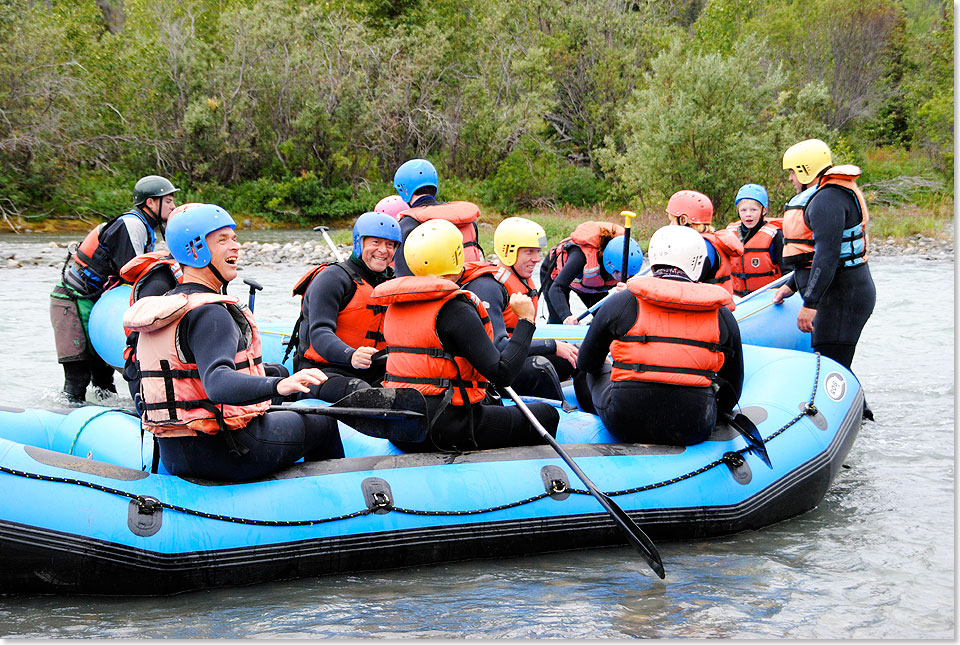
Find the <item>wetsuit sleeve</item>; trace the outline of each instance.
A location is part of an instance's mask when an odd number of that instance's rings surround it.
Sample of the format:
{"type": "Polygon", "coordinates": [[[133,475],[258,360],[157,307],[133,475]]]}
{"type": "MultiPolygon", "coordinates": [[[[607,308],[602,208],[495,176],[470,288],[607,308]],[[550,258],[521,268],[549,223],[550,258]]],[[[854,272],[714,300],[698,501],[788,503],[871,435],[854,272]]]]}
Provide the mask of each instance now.
{"type": "Polygon", "coordinates": [[[269,399],[277,394],[276,389],[281,377],[263,377],[237,372],[234,361],[237,351],[241,346],[240,329],[225,306],[218,304],[207,304],[191,311],[179,322],[186,341],[186,353],[192,354],[199,371],[201,383],[210,401],[214,403],[239,405],[255,403],[269,399]]]}
{"type": "Polygon", "coordinates": [[[340,312],[351,300],[356,290],[356,285],[346,272],[336,265],[331,265],[317,275],[311,282],[304,296],[303,306],[305,313],[305,319],[308,323],[306,330],[309,342],[317,353],[330,363],[349,366],[352,357],[356,349],[346,344],[336,335],[337,321],[340,312]]]}
{"type": "Polygon", "coordinates": [[[506,290],[502,284],[490,275],[483,275],[463,286],[463,288],[472,292],[482,301],[488,313],[494,333],[494,345],[502,351],[509,341],[510,337],[506,329],[503,313],[508,303],[506,290]]]}
{"type": "Polygon", "coordinates": [[[549,301],[550,308],[559,315],[562,321],[571,314],[567,295],[563,290],[569,290],[572,282],[582,274],[586,264],[586,257],[580,248],[572,244],[568,249],[565,263],[545,295],[549,301]]]}
{"type": "Polygon", "coordinates": [[[630,291],[622,291],[610,297],[607,304],[599,309],[590,325],[578,354],[577,366],[581,371],[596,374],[601,371],[613,340],[629,331],[638,315],[638,307],[636,298],[630,291]]]}
{"type": "Polygon", "coordinates": [[[466,359],[485,377],[494,384],[505,386],[510,385],[522,368],[535,327],[533,323],[521,319],[509,340],[502,350],[498,350],[490,340],[473,305],[456,297],[445,304],[441,309],[437,317],[437,333],[442,345],[446,351],[466,359]]]}
{"type": "Polygon", "coordinates": [[[837,270],[841,250],[842,232],[847,219],[852,197],[848,196],[842,189],[832,186],[827,186],[815,193],[805,209],[804,218],[813,233],[815,242],[813,258],[808,281],[802,293],[805,307],[816,309],[823,295],[829,287],[837,270]]]}
{"type": "Polygon", "coordinates": [[[115,264],[115,269],[119,274],[119,269],[132,259],[146,251],[149,240],[149,235],[144,225],[137,217],[129,216],[120,218],[104,231],[101,243],[109,250],[111,259],[115,264]]]}
{"type": "Polygon", "coordinates": [[[139,297],[141,298],[149,296],[164,295],[178,284],[172,273],[167,270],[155,270],[142,280],[139,286],[139,297]]]}
{"type": "Polygon", "coordinates": [[[718,409],[721,413],[729,413],[734,409],[741,395],[744,377],[743,354],[739,328],[733,313],[724,306],[718,311],[721,346],[725,361],[718,372],[719,389],[716,396],[718,409]]]}
{"type": "Polygon", "coordinates": [[[718,254],[712,243],[708,240],[704,239],[706,244],[707,254],[706,260],[703,267],[701,276],[699,281],[702,282],[715,278],[718,269],[720,265],[718,254]]]}
{"type": "Polygon", "coordinates": [[[779,268],[782,272],[786,272],[783,262],[782,255],[784,240],[782,230],[778,229],[770,245],[770,253],[771,259],[779,268]]]}

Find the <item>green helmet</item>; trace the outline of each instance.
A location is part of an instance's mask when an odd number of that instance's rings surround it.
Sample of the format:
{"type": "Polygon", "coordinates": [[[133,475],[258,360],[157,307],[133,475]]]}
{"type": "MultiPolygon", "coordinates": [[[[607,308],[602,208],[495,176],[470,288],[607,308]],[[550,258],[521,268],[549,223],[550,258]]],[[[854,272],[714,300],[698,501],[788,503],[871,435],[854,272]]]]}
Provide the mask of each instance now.
{"type": "Polygon", "coordinates": [[[137,206],[143,206],[148,198],[156,198],[165,196],[174,193],[178,191],[169,180],[163,177],[155,175],[151,175],[140,178],[136,183],[134,189],[134,204],[137,206]]]}

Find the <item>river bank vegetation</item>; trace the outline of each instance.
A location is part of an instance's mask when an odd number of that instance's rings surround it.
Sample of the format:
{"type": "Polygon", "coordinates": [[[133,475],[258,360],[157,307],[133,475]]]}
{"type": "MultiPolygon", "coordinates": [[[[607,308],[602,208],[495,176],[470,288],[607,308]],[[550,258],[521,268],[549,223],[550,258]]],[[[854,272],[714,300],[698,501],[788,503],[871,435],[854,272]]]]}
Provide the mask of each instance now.
{"type": "Polygon", "coordinates": [[[678,188],[696,188],[714,200],[718,223],[734,220],[733,197],[741,183],[758,182],[769,188],[773,215],[793,192],[779,164],[783,150],[795,141],[816,136],[830,143],[837,161],[863,167],[862,186],[873,208],[873,236],[943,235],[953,216],[953,6],[940,0],[484,0],[181,0],[0,0],[0,212],[5,230],[85,228],[128,207],[135,178],[153,172],[171,177],[181,189],[180,200],[217,202],[253,226],[302,226],[343,223],[390,194],[392,173],[406,158],[427,157],[439,168],[441,199],[467,199],[480,204],[486,229],[510,214],[541,213],[554,241],[584,218],[614,218],[625,208],[642,214],[634,225],[641,240],[666,221],[662,206],[678,188]]]}

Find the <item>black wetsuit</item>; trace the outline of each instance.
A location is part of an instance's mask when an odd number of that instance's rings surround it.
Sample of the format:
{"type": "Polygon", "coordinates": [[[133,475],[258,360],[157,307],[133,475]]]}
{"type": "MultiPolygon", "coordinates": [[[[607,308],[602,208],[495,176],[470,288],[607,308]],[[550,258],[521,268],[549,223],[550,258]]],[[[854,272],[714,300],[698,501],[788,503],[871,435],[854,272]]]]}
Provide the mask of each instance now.
{"type": "Polygon", "coordinates": [[[873,311],[876,301],[876,290],[867,262],[854,267],[842,267],[840,260],[842,230],[857,225],[861,218],[855,196],[839,186],[827,185],[816,192],[807,204],[803,217],[815,238],[814,253],[811,268],[797,268],[789,284],[794,291],[799,291],[805,306],[817,310],[811,342],[814,350],[850,368],[861,332],[873,311]]]}
{"type": "MultiPolygon", "coordinates": [[[[541,278],[542,292],[545,298],[548,312],[548,324],[561,324],[571,313],[569,302],[570,294],[573,290],[588,309],[606,296],[608,292],[594,293],[584,293],[570,289],[574,280],[581,276],[586,265],[586,257],[580,247],[575,245],[569,245],[565,262],[555,279],[551,280],[550,275],[551,267],[545,263],[541,265],[541,278]]],[[[601,266],[601,275],[606,275],[601,266]]]]}
{"type": "MultiPolygon", "coordinates": [[[[575,368],[567,361],[556,356],[556,341],[549,339],[531,341],[527,357],[520,372],[512,383],[517,394],[563,400],[561,381],[569,379],[575,368]]],[[[494,332],[494,345],[501,351],[505,348],[510,338],[502,315],[510,303],[506,288],[491,275],[484,274],[461,286],[477,295],[484,304],[488,312],[494,332]]]]}
{"type": "MultiPolygon", "coordinates": [[[[489,396],[483,402],[467,406],[446,405],[432,424],[431,437],[421,444],[397,443],[398,447],[409,452],[419,452],[440,450],[458,450],[485,449],[544,443],[542,439],[517,406],[504,406],[489,396]]],[[[511,385],[525,358],[535,326],[528,321],[520,320],[513,335],[502,350],[498,350],[490,340],[473,305],[455,297],[444,305],[437,316],[437,333],[443,347],[448,353],[465,358],[483,375],[493,383],[504,386],[511,385]]],[[[559,420],[559,412],[552,406],[539,401],[526,404],[547,431],[555,435],[559,420]]],[[[432,418],[442,404],[443,396],[426,396],[428,413],[432,418]]]]}
{"type": "MultiPolygon", "coordinates": [[[[403,246],[404,242],[411,231],[422,223],[410,216],[402,216],[398,221],[401,234],[401,244],[397,247],[394,259],[394,270],[396,276],[408,276],[412,275],[406,263],[403,253],[403,246]]],[[[410,204],[410,208],[439,205],[443,203],[436,200],[433,195],[424,194],[415,196],[414,201],[410,204]]]]}
{"type": "MultiPolygon", "coordinates": [[[[334,402],[355,391],[378,384],[384,374],[385,363],[380,360],[367,369],[355,369],[350,362],[356,349],[343,342],[336,334],[338,316],[355,295],[357,284],[341,266],[331,265],[314,277],[304,295],[302,305],[303,318],[300,324],[297,369],[312,367],[320,368],[329,378],[323,384],[311,387],[310,392],[301,394],[298,398],[318,398],[325,401],[334,402]],[[324,357],[331,364],[320,364],[304,357],[304,353],[311,345],[317,353],[324,357]]],[[[393,271],[389,269],[383,273],[373,273],[355,254],[346,260],[362,279],[374,287],[393,277],[393,271]]]]}
{"type": "MultiPolygon", "coordinates": [[[[304,415],[290,411],[276,411],[254,418],[245,428],[229,432],[243,455],[233,454],[227,440],[222,434],[187,437],[159,438],[161,461],[171,474],[225,481],[242,481],[260,478],[292,464],[302,457],[308,461],[344,457],[336,420],[328,416],[304,415]]],[[[262,377],[236,372],[233,359],[243,345],[239,327],[227,309],[219,304],[208,304],[190,311],[179,322],[179,334],[186,362],[196,362],[204,390],[212,402],[239,405],[250,404],[275,398],[280,377],[262,377]]],[[[205,285],[186,283],[175,287],[170,293],[217,293],[205,285]]]]}
{"type": "Polygon", "coordinates": [[[611,365],[605,361],[612,341],[627,334],[637,319],[639,309],[636,296],[627,290],[614,295],[596,314],[578,354],[578,367],[586,376],[586,388],[578,388],[578,402],[582,410],[598,413],[608,430],[622,441],[674,445],[691,445],[706,440],[714,429],[719,414],[732,412],[739,399],[744,378],[742,348],[738,325],[732,313],[725,306],[718,310],[721,349],[724,355],[724,362],[718,373],[718,388],[687,386],[641,381],[611,381],[611,365]]]}

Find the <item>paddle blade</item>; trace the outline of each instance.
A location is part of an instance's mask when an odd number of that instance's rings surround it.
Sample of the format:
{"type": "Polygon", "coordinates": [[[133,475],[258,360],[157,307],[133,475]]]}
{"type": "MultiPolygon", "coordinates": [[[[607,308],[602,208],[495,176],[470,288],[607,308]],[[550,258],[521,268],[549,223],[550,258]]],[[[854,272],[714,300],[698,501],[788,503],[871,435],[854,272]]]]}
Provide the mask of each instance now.
{"type": "Polygon", "coordinates": [[[429,426],[425,399],[420,392],[411,388],[369,388],[354,392],[332,404],[329,409],[335,413],[341,408],[363,409],[368,412],[362,416],[347,413],[337,418],[364,435],[402,442],[421,442],[426,438],[429,426]]]}
{"type": "Polygon", "coordinates": [[[756,425],[744,414],[739,413],[728,418],[729,424],[741,434],[751,448],[768,467],[768,468],[773,469],[772,465],[767,452],[764,441],[756,425]]]}

